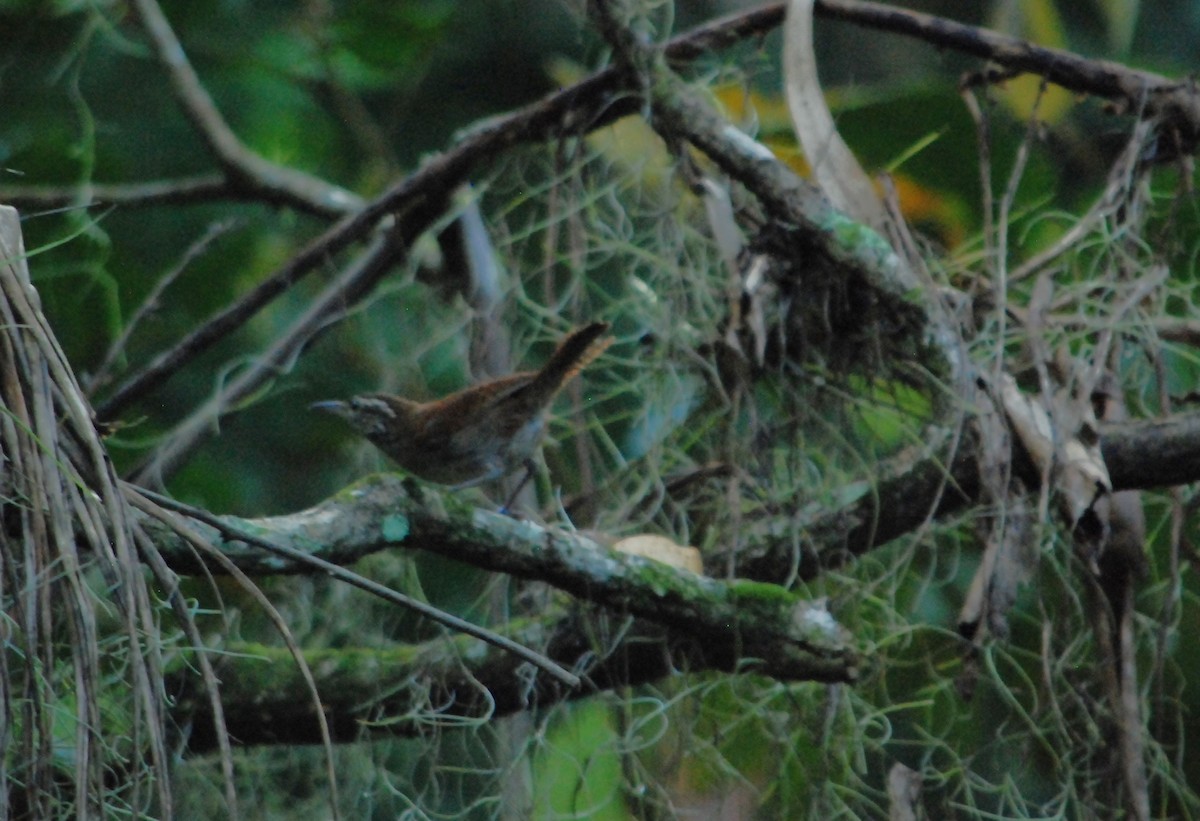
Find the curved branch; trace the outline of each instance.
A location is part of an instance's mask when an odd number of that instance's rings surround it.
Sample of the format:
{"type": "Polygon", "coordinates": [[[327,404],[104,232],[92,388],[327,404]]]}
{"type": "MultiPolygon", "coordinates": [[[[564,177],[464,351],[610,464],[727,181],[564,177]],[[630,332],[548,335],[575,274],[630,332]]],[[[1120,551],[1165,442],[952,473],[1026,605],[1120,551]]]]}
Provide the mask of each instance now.
{"type": "Polygon", "coordinates": [[[156,0],[134,0],[133,5],[151,39],[160,61],[167,71],[172,86],[188,118],[222,168],[229,186],[243,196],[290,205],[304,211],[324,217],[337,217],[361,208],[362,200],[357,194],[301,171],[273,163],[245,147],[225,121],[188,60],[182,46],[156,0]]]}

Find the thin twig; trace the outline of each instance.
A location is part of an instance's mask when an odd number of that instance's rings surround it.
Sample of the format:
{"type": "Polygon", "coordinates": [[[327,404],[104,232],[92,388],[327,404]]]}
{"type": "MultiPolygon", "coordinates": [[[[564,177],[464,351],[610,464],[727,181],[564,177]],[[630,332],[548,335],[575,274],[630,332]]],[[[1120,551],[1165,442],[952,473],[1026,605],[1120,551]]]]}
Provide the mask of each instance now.
{"type": "MultiPolygon", "coordinates": [[[[85,206],[118,205],[126,207],[189,204],[240,199],[258,201],[262,198],[247,191],[237,191],[221,174],[208,174],[200,176],[122,184],[87,183],[83,186],[88,196],[85,206]]],[[[74,183],[69,185],[12,185],[0,186],[0,198],[21,210],[27,218],[31,212],[43,213],[62,208],[80,206],[81,184],[74,183]]]]}
{"type": "Polygon", "coordinates": [[[991,154],[991,135],[990,118],[987,109],[981,105],[974,91],[967,88],[960,88],[960,96],[976,128],[979,178],[981,188],[982,238],[984,247],[983,262],[985,269],[995,275],[995,217],[991,154]]]}
{"type": "MultiPolygon", "coordinates": [[[[1047,85],[1043,82],[1039,87],[1028,118],[1025,135],[1018,147],[1004,192],[998,204],[995,226],[995,246],[992,260],[993,280],[993,297],[995,301],[995,356],[992,377],[994,382],[998,381],[1005,366],[1005,348],[1007,340],[1007,315],[1005,309],[1008,300],[1009,238],[1014,204],[1028,160],[1030,146],[1036,136],[1039,126],[1038,113],[1047,85]]],[[[1050,383],[1044,379],[1042,385],[1045,400],[1048,404],[1052,398],[1046,392],[1050,383]]],[[[1038,356],[1038,365],[1043,363],[1038,356]]],[[[1044,483],[1040,486],[1046,488],[1048,484],[1044,483]]]]}
{"type": "Polygon", "coordinates": [[[221,236],[233,228],[235,221],[228,219],[210,225],[207,231],[186,250],[174,267],[160,278],[127,322],[118,337],[110,346],[95,372],[83,380],[85,390],[89,396],[109,381],[111,368],[124,350],[133,332],[150,313],[158,309],[162,293],[199,257],[221,236]]]}

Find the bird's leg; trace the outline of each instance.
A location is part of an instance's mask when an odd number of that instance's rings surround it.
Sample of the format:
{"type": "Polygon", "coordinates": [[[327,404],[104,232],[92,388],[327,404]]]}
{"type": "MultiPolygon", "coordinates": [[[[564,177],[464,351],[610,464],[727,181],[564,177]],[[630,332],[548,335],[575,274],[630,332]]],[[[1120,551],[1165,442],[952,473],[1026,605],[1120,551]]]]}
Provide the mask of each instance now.
{"type": "Polygon", "coordinates": [[[520,493],[533,477],[535,466],[534,460],[530,457],[523,461],[525,472],[522,478],[498,512],[504,515],[510,515],[510,508],[515,502],[517,497],[520,493]]]}

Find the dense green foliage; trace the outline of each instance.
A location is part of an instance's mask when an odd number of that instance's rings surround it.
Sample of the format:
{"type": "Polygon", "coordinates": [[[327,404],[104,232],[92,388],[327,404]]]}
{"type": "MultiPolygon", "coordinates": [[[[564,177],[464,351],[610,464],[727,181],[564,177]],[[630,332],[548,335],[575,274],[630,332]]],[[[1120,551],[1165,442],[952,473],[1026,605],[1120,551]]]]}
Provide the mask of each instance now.
{"type": "MultiPolygon", "coordinates": [[[[794,586],[831,608],[872,657],[858,686],[782,683],[750,675],[681,672],[655,684],[605,693],[494,722],[436,727],[421,739],[376,737],[335,751],[345,817],[521,817],[652,818],[723,810],[737,817],[885,817],[887,769],[898,760],[923,774],[930,817],[1089,817],[1119,779],[1081,579],[1087,571],[1049,519],[1039,542],[1043,561],[1011,615],[1011,636],[984,645],[973,699],[955,689],[965,652],[954,621],[977,562],[976,511],[959,521],[934,523],[848,566],[794,586]]],[[[698,200],[677,177],[675,163],[644,125],[629,119],[592,137],[510,150],[472,180],[502,274],[500,324],[512,338],[511,367],[540,364],[565,329],[598,317],[612,322],[619,341],[557,413],[536,496],[547,519],[570,509],[578,526],[617,536],[649,530],[716,553],[766,528],[873,493],[883,463],[924,442],[932,401],[886,367],[887,339],[877,340],[881,360],[842,371],[836,339],[792,362],[777,357],[739,383],[714,345],[729,315],[728,276],[698,200]],[[678,498],[662,493],[663,480],[718,461],[739,467],[736,479],[699,482],[678,498]],[[598,494],[573,508],[577,492],[598,494]]],[[[93,397],[97,400],[213,313],[245,293],[331,224],[331,220],[258,201],[88,207],[90,185],[168,180],[214,172],[215,165],[123,2],[0,3],[0,203],[34,185],[76,189],[76,206],[22,216],[30,267],[50,320],[84,385],[144,300],[206,230],[222,226],[136,328],[93,397]]],[[[164,7],[203,83],[234,132],[257,154],[371,198],[481,119],[527,103],[555,88],[568,64],[596,64],[602,48],[568,3],[338,2],[270,3],[206,0],[164,7]]],[[[228,416],[165,483],[173,495],[212,511],[249,516],[283,514],[317,502],[385,461],[330,420],[307,411],[310,402],[378,389],[429,399],[467,385],[477,321],[461,299],[427,284],[442,277],[436,240],[426,235],[401,265],[228,416]]],[[[829,25],[827,81],[842,133],[870,167],[893,171],[938,280],[969,290],[983,269],[980,145],[955,83],[971,61],[842,23],[829,25]]],[[[1200,814],[1200,758],[1186,742],[1200,730],[1186,682],[1200,676],[1200,652],[1186,639],[1199,611],[1188,559],[1194,501],[1191,491],[1147,497],[1152,565],[1138,592],[1141,701],[1151,738],[1147,760],[1156,815],[1200,814]]],[[[993,190],[999,198],[1018,155],[1029,150],[1009,223],[1013,266],[1059,239],[1100,194],[1131,124],[1081,100],[1031,130],[1013,93],[987,93],[993,190]]],[[[253,320],[123,412],[108,445],[120,469],[130,471],[215,389],[256,359],[355,255],[338,254],[253,320]]],[[[1030,14],[1022,33],[1177,76],[1191,69],[1200,16],[1191,3],[1146,4],[1130,24],[1125,3],[1059,2],[1047,19],[1030,14]]],[[[440,635],[415,617],[321,578],[260,580],[304,647],[378,647],[440,635]]],[[[483,623],[563,605],[565,597],[434,556],[381,554],[359,563],[358,571],[483,623]]],[[[1123,263],[1136,275],[1167,264],[1171,275],[1153,309],[1158,315],[1193,318],[1197,211],[1176,165],[1154,172],[1152,213],[1123,263]]],[[[249,817],[312,817],[328,811],[322,755],[315,747],[262,747],[237,752],[237,786],[249,817]]],[[[1133,415],[1152,415],[1193,389],[1200,367],[1193,347],[1162,343],[1149,310],[1118,318],[1133,415]]],[[[741,97],[756,105],[761,137],[785,154],[788,125],[779,119],[775,36],[706,57],[691,71],[730,112],[741,97]]],[[[196,578],[187,588],[216,647],[278,640],[262,610],[233,583],[196,578]]],[[[1088,285],[1118,255],[1101,225],[1074,245],[1055,277],[1079,315],[1105,321],[1110,299],[1088,285]]],[[[178,817],[221,817],[220,769],[205,756],[176,763],[178,817]]],[[[1021,331],[984,322],[969,348],[980,363],[997,350],[1023,355],[1021,331]]],[[[1083,357],[1096,340],[1090,329],[1065,328],[1052,341],[1083,357]]],[[[710,16],[710,4],[681,4],[675,28],[710,16]]],[[[1013,301],[1026,301],[1033,281],[1014,288],[1013,301]]],[[[164,627],[168,649],[184,641],[164,627]]],[[[480,489],[467,498],[492,507],[480,489]]]]}

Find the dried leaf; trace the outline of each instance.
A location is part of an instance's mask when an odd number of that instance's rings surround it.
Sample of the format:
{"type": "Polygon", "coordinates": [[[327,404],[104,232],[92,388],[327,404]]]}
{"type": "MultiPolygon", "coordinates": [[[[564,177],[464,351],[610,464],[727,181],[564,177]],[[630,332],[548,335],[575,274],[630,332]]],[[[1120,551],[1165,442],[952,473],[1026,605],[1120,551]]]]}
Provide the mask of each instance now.
{"type": "Polygon", "coordinates": [[[703,570],[701,555],[697,548],[689,546],[682,546],[665,537],[649,534],[639,534],[619,540],[613,545],[613,549],[627,554],[639,556],[700,574],[703,570]]]}
{"type": "Polygon", "coordinates": [[[919,805],[922,783],[920,773],[897,761],[889,770],[887,780],[887,788],[889,812],[889,821],[915,821],[919,816],[919,805]]]}
{"type": "Polygon", "coordinates": [[[1007,419],[1018,440],[1029,455],[1038,471],[1044,474],[1051,468],[1054,456],[1053,433],[1049,416],[1044,407],[1022,392],[1010,374],[1003,374],[1001,378],[999,398],[1007,419]]]}
{"type": "MultiPolygon", "coordinates": [[[[1146,525],[1140,494],[1136,491],[1126,490],[1113,493],[1101,500],[1108,523],[1107,536],[1101,548],[1100,562],[1103,582],[1105,576],[1112,577],[1115,583],[1118,577],[1140,576],[1145,573],[1147,562],[1145,552],[1146,525]]],[[[1102,377],[1092,393],[1093,408],[1098,419],[1110,422],[1126,421],[1129,415],[1116,377],[1108,371],[1102,377]]]]}
{"type": "Polygon", "coordinates": [[[744,359],[748,358],[745,349],[745,335],[748,334],[754,364],[760,368],[765,360],[767,328],[761,291],[765,290],[773,294],[765,276],[766,258],[760,255],[753,256],[747,264],[743,253],[745,241],[736,219],[728,188],[709,178],[702,180],[704,204],[712,235],[720,252],[731,282],[729,291],[730,319],[724,335],[724,342],[744,359]]]}
{"type": "Polygon", "coordinates": [[[1003,639],[1008,633],[1007,614],[1015,601],[1020,586],[1030,578],[1038,557],[1034,526],[1034,511],[1024,487],[1017,481],[1004,502],[1003,514],[991,517],[983,558],[970,586],[959,617],[959,633],[978,643],[988,634],[1003,639]]]}
{"type": "Polygon", "coordinates": [[[777,296],[777,289],[766,275],[768,261],[765,256],[755,255],[747,266],[743,282],[743,321],[752,341],[753,362],[760,368],[765,364],[769,328],[766,316],[765,304],[769,301],[773,303],[777,296]]]}
{"type": "Polygon", "coordinates": [[[717,182],[706,176],[701,182],[704,206],[712,235],[731,279],[739,277],[739,268],[738,261],[745,243],[741,230],[737,223],[728,187],[717,182]]]}
{"type": "Polygon", "coordinates": [[[1043,405],[1021,392],[1014,379],[1006,373],[1001,379],[1000,400],[1013,431],[1041,475],[1050,475],[1052,486],[1056,490],[1062,514],[1071,528],[1077,528],[1091,512],[1097,500],[1111,491],[1111,481],[1100,451],[1094,415],[1090,407],[1076,401],[1064,392],[1055,398],[1054,423],[1043,405]]]}
{"type": "Polygon", "coordinates": [[[790,0],[784,30],[783,70],[787,100],[797,139],[812,167],[814,179],[834,207],[886,236],[888,231],[886,210],[870,179],[840,136],[819,82],[813,48],[813,31],[812,16],[814,0],[790,0]]]}

